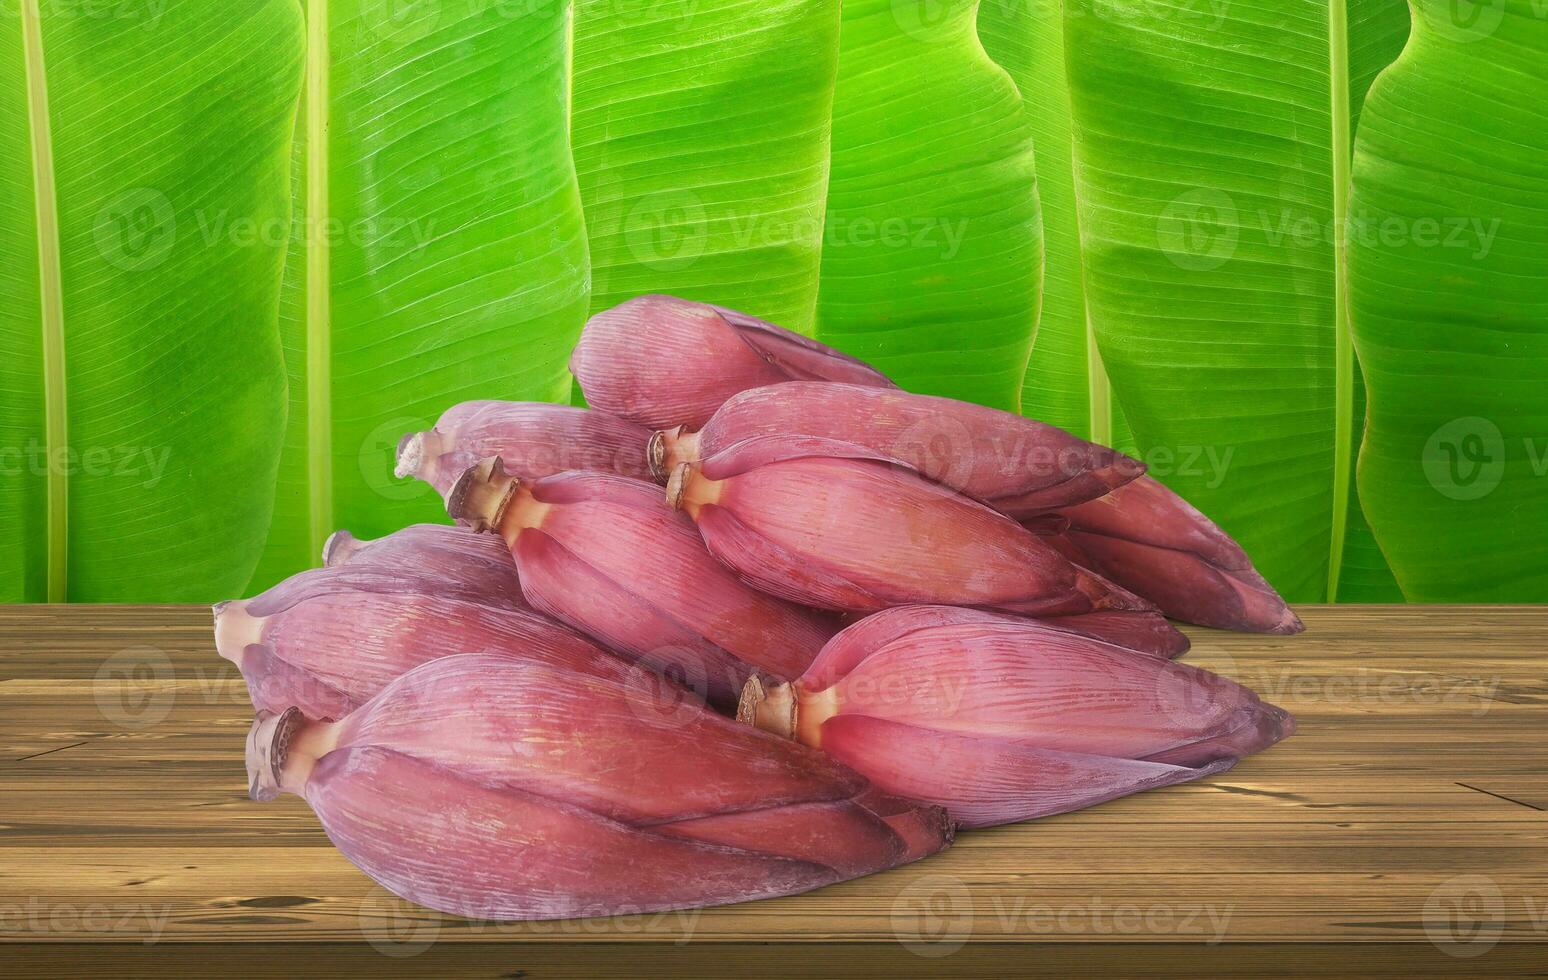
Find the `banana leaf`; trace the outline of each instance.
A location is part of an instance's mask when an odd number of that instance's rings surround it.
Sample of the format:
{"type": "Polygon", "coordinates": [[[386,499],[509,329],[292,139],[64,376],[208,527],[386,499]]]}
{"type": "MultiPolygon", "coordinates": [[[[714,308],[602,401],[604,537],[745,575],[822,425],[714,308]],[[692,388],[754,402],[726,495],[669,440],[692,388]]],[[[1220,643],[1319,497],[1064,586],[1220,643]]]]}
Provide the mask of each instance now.
{"type": "Polygon", "coordinates": [[[1065,84],[1063,21],[1059,0],[981,0],[977,27],[987,53],[1009,73],[1021,93],[1028,122],[1033,134],[1038,187],[1044,226],[1045,258],[1041,314],[1023,388],[1022,413],[1094,441],[1130,452],[1135,450],[1097,349],[1086,312],[1073,165],[1072,123],[1068,88],[1065,84]]]}
{"type": "Polygon", "coordinates": [[[1155,474],[1237,537],[1269,580],[1291,601],[1371,601],[1399,597],[1350,487],[1363,407],[1344,305],[1348,173],[1361,106],[1374,76],[1397,56],[1408,34],[1404,0],[1279,0],[1265,4],[1195,3],[1161,5],[1143,0],[1066,0],[1065,38],[1087,307],[1105,364],[1139,448],[1155,474]]]}
{"type": "Polygon", "coordinates": [[[309,61],[301,133],[302,180],[282,318],[292,401],[272,533],[252,591],[315,563],[321,542],[339,525],[371,538],[416,521],[446,520],[439,500],[425,484],[393,478],[394,449],[402,433],[429,428],[445,407],[470,398],[566,400],[572,385],[564,365],[588,309],[588,265],[579,194],[569,150],[569,18],[566,3],[507,6],[478,0],[402,3],[391,0],[328,0],[308,6],[309,61]]]}
{"type": "Polygon", "coordinates": [[[910,390],[955,397],[1009,410],[1017,410],[1038,316],[1042,262],[1042,241],[1032,136],[1016,87],[1002,69],[988,58],[976,34],[977,0],[908,3],[895,0],[844,0],[832,128],[832,155],[818,303],[818,338],[872,363],[910,390]]]}
{"type": "Polygon", "coordinates": [[[828,166],[828,132],[838,54],[839,0],[666,0],[620,4],[615,0],[577,0],[575,13],[573,147],[586,216],[593,279],[592,311],[603,310],[642,293],[666,293],[736,308],[807,333],[814,325],[828,166]]]}
{"type": "Polygon", "coordinates": [[[1353,332],[1369,388],[1369,426],[1358,470],[1361,495],[1379,541],[1409,599],[1429,602],[1548,602],[1548,553],[1542,542],[1548,511],[1548,160],[1548,7],[1539,0],[1507,0],[1470,4],[1416,0],[1414,37],[1400,60],[1379,79],[1366,106],[1355,154],[1350,277],[1353,332]]]}
{"type": "Polygon", "coordinates": [[[268,526],[285,404],[276,306],[289,226],[289,145],[302,69],[303,25],[294,0],[179,1],[99,10],[91,5],[5,0],[0,14],[0,379],[0,601],[204,602],[237,592],[252,574],[268,526]]]}
{"type": "Polygon", "coordinates": [[[337,525],[374,537],[413,521],[445,520],[439,501],[423,484],[393,479],[392,456],[400,434],[429,427],[444,408],[467,398],[567,401],[572,391],[565,363],[587,313],[649,291],[722,302],[810,330],[814,314],[838,25],[835,0],[670,0],[656,5],[581,0],[572,8],[559,0],[514,6],[465,0],[403,5],[377,0],[336,0],[309,13],[315,49],[331,52],[329,76],[312,80],[304,106],[303,173],[312,181],[297,191],[312,228],[334,232],[299,244],[287,281],[287,353],[292,373],[292,419],[271,547],[254,589],[315,563],[316,548],[337,525]]]}

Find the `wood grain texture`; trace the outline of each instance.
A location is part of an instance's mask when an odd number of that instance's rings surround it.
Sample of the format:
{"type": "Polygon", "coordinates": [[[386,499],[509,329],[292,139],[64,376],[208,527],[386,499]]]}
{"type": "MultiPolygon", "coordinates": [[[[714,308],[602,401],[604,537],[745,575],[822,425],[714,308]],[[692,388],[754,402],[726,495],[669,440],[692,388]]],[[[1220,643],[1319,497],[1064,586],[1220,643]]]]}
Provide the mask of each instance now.
{"type": "Polygon", "coordinates": [[[593,975],[723,975],[730,961],[752,976],[798,967],[809,975],[1069,975],[1078,968],[1109,976],[1216,968],[1232,975],[1322,975],[1361,963],[1407,977],[1454,969],[1469,976],[1520,975],[1548,961],[1548,608],[1316,607],[1301,609],[1309,631],[1298,638],[1257,637],[1193,630],[1193,661],[1244,682],[1297,714],[1301,728],[1291,740],[1209,782],[1176,787],[1033,823],[963,834],[952,850],[924,863],[801,896],[709,910],[566,923],[480,924],[417,909],[377,888],[333,850],[310,811],[294,796],[263,805],[248,800],[241,745],[252,714],[238,673],[213,653],[207,610],[186,607],[0,607],[0,936],[10,975],[44,975],[55,962],[123,974],[235,968],[259,975],[329,971],[550,976],[593,975]],[[304,952],[248,962],[250,943],[298,943],[304,952]],[[645,944],[650,952],[620,953],[619,943],[645,944]]]}

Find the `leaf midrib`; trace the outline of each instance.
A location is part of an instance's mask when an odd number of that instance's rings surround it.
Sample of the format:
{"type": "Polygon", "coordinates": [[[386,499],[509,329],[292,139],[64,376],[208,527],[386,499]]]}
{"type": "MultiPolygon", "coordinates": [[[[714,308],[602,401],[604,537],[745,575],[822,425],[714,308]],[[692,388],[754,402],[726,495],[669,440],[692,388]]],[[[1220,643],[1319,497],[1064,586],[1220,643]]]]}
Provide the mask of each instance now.
{"type": "Polygon", "coordinates": [[[39,0],[21,0],[23,56],[27,84],[29,133],[31,141],[39,270],[39,304],[41,325],[46,464],[46,601],[59,604],[68,600],[68,468],[54,462],[68,447],[68,429],[62,274],[56,182],[39,0]]]}
{"type": "Polygon", "coordinates": [[[1103,365],[1094,327],[1087,311],[1085,318],[1085,328],[1087,351],[1087,374],[1089,397],[1089,441],[1105,446],[1113,446],[1113,397],[1110,381],[1103,365]]]}
{"type": "Polygon", "coordinates": [[[1347,0],[1329,0],[1329,65],[1331,108],[1332,221],[1334,230],[1334,275],[1335,393],[1333,490],[1327,601],[1336,603],[1347,529],[1353,445],[1353,345],[1347,307],[1348,211],[1352,157],[1352,128],[1348,34],[1347,0]]]}
{"type": "Polygon", "coordinates": [[[330,216],[329,181],[329,73],[330,65],[328,3],[324,0],[310,0],[307,5],[307,108],[305,236],[306,248],[306,396],[309,542],[323,542],[334,528],[331,387],[331,259],[328,229],[330,216]]]}

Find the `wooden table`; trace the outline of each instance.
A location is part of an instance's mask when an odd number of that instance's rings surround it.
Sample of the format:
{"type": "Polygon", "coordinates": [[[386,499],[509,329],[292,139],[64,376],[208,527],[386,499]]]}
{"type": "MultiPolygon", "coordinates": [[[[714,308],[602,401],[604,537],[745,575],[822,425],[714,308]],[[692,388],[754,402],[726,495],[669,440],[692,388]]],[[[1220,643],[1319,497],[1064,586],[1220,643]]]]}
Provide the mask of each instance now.
{"type": "Polygon", "coordinates": [[[300,799],[249,802],[241,747],[251,714],[238,673],[213,653],[206,609],[181,607],[0,607],[0,942],[0,974],[164,974],[504,976],[508,977],[756,975],[970,976],[1079,975],[1539,975],[1548,961],[1548,608],[1343,607],[1301,609],[1310,630],[1299,638],[1267,638],[1196,631],[1192,661],[1226,673],[1294,711],[1302,725],[1295,738],[1215,779],[1130,798],[1064,817],[963,835],[951,851],[911,867],[797,897],[694,912],[558,923],[480,924],[416,909],[377,888],[334,851],[300,799]]]}

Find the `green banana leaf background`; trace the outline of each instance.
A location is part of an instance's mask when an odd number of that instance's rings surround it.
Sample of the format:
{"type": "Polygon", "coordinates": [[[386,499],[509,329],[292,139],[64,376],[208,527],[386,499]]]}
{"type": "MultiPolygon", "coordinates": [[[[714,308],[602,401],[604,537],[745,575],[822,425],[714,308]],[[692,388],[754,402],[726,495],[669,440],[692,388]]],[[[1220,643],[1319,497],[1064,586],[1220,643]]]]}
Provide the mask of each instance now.
{"type": "Polygon", "coordinates": [[[1543,524],[1548,515],[1548,384],[1548,126],[1543,117],[1548,90],[1548,4],[1532,0],[1472,4],[1462,11],[1442,0],[1419,0],[1411,44],[1372,90],[1356,149],[1351,206],[1356,220],[1349,265],[1354,340],[1369,384],[1369,426],[1359,474],[1360,495],[1407,596],[1416,601],[1541,601],[1548,593],[1548,550],[1543,547],[1543,524]]]}
{"type": "Polygon", "coordinates": [[[270,525],[286,383],[277,326],[279,277],[290,235],[289,156],[305,49],[300,12],[290,0],[235,0],[134,7],[131,18],[84,15],[81,7],[4,0],[0,29],[0,600],[196,601],[246,588],[270,525]]]}
{"type": "Polygon", "coordinates": [[[147,0],[114,20],[43,0],[0,0],[0,557],[0,600],[207,601],[251,593],[316,562],[322,539],[342,525],[367,538],[444,514],[429,488],[391,477],[395,443],[468,397],[572,401],[567,356],[588,315],[646,291],[712,301],[774,320],[869,360],[908,388],[1023,412],[1127,451],[1231,532],[1290,601],[1542,601],[1548,598],[1548,553],[1538,544],[1548,509],[1548,140],[1548,1],[1534,0],[1124,0],[147,0]]]}

